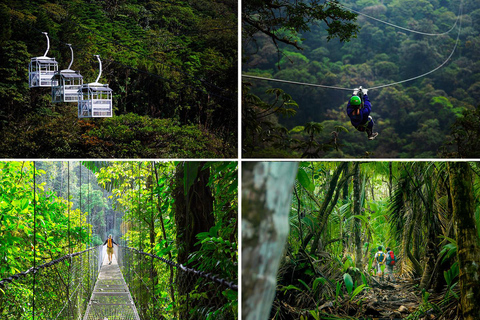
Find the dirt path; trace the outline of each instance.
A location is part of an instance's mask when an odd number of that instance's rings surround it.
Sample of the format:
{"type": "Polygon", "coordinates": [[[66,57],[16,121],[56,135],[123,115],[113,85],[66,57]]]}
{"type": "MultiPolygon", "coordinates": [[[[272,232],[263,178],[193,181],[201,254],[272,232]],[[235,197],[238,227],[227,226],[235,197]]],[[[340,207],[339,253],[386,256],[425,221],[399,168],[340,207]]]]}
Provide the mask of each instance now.
{"type": "Polygon", "coordinates": [[[415,311],[419,304],[421,303],[420,298],[415,295],[413,283],[409,281],[399,280],[395,283],[387,281],[382,281],[373,277],[370,289],[366,295],[362,297],[366,303],[366,307],[364,316],[367,317],[379,318],[378,317],[390,319],[395,318],[405,318],[411,313],[415,311]]]}

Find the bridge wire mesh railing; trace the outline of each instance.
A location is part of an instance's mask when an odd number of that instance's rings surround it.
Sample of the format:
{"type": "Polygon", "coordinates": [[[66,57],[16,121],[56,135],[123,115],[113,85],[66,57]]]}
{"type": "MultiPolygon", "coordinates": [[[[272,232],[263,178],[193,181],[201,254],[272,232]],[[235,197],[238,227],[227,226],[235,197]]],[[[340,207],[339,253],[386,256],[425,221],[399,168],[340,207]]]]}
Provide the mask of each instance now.
{"type": "Polygon", "coordinates": [[[99,271],[99,265],[98,261],[102,259],[102,252],[101,247],[93,247],[82,251],[66,255],[48,262],[43,262],[37,266],[11,276],[0,281],[0,288],[5,293],[0,296],[0,314],[2,319],[48,319],[78,319],[82,317],[87,305],[99,271]],[[25,288],[33,288],[33,274],[35,274],[35,290],[31,291],[25,288]]]}
{"type": "Polygon", "coordinates": [[[118,248],[118,262],[136,305],[141,319],[237,319],[237,310],[229,297],[236,296],[238,291],[238,283],[217,277],[213,274],[196,270],[170,260],[123,245],[118,248]],[[169,277],[171,267],[175,276],[169,281],[155,281],[157,277],[169,277]],[[163,263],[154,263],[159,260],[163,263]]]}

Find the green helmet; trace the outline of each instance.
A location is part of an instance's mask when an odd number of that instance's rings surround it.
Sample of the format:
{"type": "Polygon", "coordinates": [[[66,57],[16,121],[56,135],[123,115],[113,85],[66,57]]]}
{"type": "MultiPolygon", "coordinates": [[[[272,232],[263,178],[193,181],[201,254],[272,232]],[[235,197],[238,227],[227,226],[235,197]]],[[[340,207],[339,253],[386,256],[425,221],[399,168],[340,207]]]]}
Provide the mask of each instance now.
{"type": "Polygon", "coordinates": [[[360,97],[356,96],[352,96],[350,100],[350,104],[354,106],[359,106],[361,105],[361,101],[360,97]]]}

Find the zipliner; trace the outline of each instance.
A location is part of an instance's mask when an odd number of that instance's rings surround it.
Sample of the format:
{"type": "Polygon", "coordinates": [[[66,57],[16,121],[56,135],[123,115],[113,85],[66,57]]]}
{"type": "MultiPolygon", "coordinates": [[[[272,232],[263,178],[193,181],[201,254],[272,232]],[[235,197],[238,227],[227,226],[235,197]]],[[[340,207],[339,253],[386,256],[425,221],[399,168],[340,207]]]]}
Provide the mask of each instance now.
{"type": "Polygon", "coordinates": [[[369,100],[367,95],[368,89],[364,89],[360,86],[359,88],[354,89],[353,94],[348,103],[347,108],[347,113],[350,118],[352,124],[357,130],[362,132],[366,132],[369,140],[373,140],[378,134],[377,132],[373,132],[373,127],[374,123],[373,119],[370,115],[371,110],[372,106],[369,100]]]}

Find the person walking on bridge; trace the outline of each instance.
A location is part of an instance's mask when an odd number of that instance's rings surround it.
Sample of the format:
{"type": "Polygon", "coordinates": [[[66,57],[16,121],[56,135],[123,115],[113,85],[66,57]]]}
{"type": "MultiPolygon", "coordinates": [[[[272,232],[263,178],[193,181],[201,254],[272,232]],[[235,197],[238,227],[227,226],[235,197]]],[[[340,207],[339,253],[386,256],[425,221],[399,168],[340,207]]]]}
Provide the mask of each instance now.
{"type": "Polygon", "coordinates": [[[104,243],[103,245],[107,244],[107,251],[109,262],[109,266],[112,262],[112,256],[114,252],[113,251],[113,244],[118,245],[113,239],[111,234],[110,234],[107,239],[104,243]]]}

